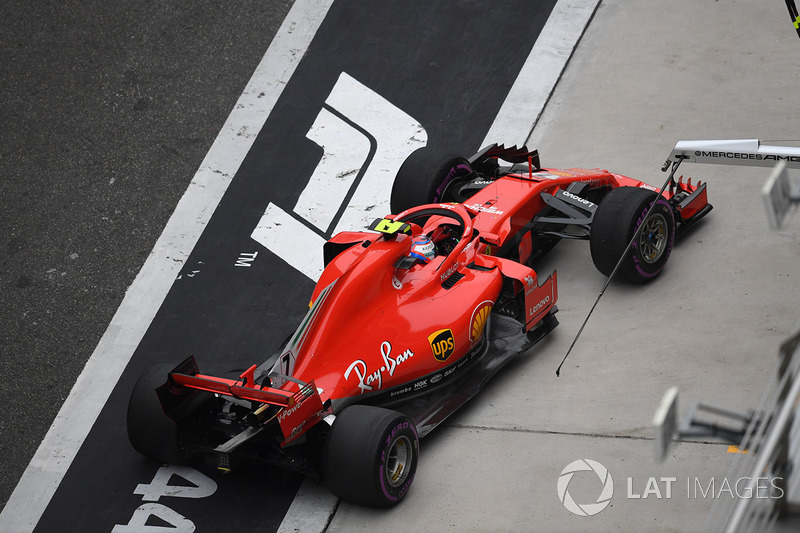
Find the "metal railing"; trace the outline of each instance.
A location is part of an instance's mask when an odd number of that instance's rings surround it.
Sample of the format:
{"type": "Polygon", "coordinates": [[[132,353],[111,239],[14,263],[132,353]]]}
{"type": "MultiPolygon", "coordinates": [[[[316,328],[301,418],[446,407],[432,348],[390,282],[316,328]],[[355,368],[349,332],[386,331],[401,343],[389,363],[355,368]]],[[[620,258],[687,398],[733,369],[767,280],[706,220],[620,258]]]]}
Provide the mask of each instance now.
{"type": "Polygon", "coordinates": [[[728,532],[765,531],[773,529],[778,519],[786,513],[800,511],[800,476],[795,470],[800,464],[800,353],[800,323],[794,332],[780,347],[778,362],[739,446],[742,453],[738,453],[725,477],[728,481],[737,479],[736,498],[720,498],[716,500],[703,525],[703,530],[711,532],[724,531],[728,532]]]}

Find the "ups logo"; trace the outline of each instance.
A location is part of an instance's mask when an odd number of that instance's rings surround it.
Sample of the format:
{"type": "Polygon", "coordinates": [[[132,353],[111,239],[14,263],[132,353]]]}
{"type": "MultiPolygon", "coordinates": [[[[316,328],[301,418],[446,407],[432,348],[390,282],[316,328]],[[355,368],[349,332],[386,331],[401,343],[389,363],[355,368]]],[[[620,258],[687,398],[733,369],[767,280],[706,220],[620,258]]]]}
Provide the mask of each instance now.
{"type": "Polygon", "coordinates": [[[442,362],[446,361],[454,351],[455,344],[453,334],[450,329],[444,329],[435,332],[428,336],[428,339],[435,359],[442,362]]]}

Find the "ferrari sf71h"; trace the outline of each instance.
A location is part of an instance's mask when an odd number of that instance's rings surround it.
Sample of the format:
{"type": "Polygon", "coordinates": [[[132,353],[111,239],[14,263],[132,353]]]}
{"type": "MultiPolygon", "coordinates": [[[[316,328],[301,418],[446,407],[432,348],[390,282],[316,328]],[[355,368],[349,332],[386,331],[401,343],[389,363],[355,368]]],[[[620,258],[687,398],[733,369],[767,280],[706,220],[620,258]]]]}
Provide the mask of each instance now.
{"type": "Polygon", "coordinates": [[[506,363],[538,341],[558,325],[556,272],[542,279],[534,269],[538,260],[563,238],[588,240],[594,265],[609,276],[622,256],[617,276],[631,282],[645,282],[660,274],[672,250],[674,238],[710,211],[705,185],[671,181],[664,192],[637,180],[598,169],[540,169],[538,152],[492,145],[470,158],[436,156],[424,148],[410,155],[398,172],[391,195],[392,214],[375,221],[368,230],[338,233],[323,246],[325,268],[312,294],[307,315],[277,355],[231,379],[201,374],[193,356],[179,364],[150,368],[137,382],[129,403],[127,423],[130,442],[141,453],[161,462],[209,464],[226,472],[243,463],[272,465],[296,470],[322,479],[333,493],[344,500],[364,505],[389,506],[401,500],[411,486],[417,465],[420,439],[470,398],[506,363]]]}

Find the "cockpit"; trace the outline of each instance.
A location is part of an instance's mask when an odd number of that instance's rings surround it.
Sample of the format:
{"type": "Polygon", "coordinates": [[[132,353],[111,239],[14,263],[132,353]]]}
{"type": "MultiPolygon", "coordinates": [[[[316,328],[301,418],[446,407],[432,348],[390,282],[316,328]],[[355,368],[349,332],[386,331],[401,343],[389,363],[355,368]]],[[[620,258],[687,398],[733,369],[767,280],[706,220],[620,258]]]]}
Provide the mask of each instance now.
{"type": "Polygon", "coordinates": [[[398,280],[414,281],[428,278],[442,281],[460,267],[459,257],[466,248],[474,233],[471,217],[462,206],[450,204],[431,204],[410,209],[391,219],[378,219],[369,228],[381,232],[386,240],[396,239],[399,235],[403,235],[402,240],[409,239],[407,252],[395,262],[396,276],[398,280]]]}

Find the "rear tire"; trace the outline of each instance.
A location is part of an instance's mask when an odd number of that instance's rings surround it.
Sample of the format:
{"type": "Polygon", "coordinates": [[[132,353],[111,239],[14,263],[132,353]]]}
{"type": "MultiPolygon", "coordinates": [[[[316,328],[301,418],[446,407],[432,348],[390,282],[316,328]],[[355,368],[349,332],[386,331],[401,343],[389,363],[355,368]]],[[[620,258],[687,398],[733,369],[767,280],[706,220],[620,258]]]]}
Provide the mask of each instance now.
{"type": "Polygon", "coordinates": [[[409,418],[397,412],[379,407],[360,405],[353,405],[346,408],[338,415],[330,431],[325,448],[323,472],[326,485],[333,494],[345,501],[361,505],[387,507],[395,505],[405,496],[413,481],[417,465],[419,450],[419,440],[415,426],[409,418]]]}
{"type": "Polygon", "coordinates": [[[173,368],[169,365],[164,364],[151,367],[142,374],[134,387],[129,402],[127,412],[127,431],[130,444],[141,454],[155,461],[173,464],[184,464],[186,460],[180,443],[177,424],[165,414],[156,389],[166,383],[168,374],[173,368]]]}
{"type": "Polygon", "coordinates": [[[618,272],[620,279],[634,283],[642,283],[652,280],[662,272],[672,250],[675,234],[675,222],[672,208],[664,198],[652,191],[646,189],[633,187],[619,187],[609,192],[600,202],[594,217],[590,238],[590,248],[593,261],[598,270],[606,276],[610,276],[624,250],[625,256],[618,272]],[[626,249],[638,227],[645,222],[645,212],[648,216],[645,227],[631,247],[626,249]],[[654,206],[650,208],[657,196],[659,196],[654,206]]]}
{"type": "Polygon", "coordinates": [[[395,178],[392,190],[390,204],[392,213],[397,214],[409,208],[424,204],[451,201],[444,192],[443,185],[447,185],[454,177],[468,175],[472,170],[469,163],[465,158],[453,155],[444,156],[426,147],[418,149],[408,156],[401,166],[395,178]]]}

